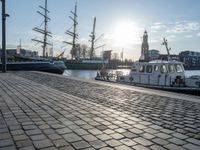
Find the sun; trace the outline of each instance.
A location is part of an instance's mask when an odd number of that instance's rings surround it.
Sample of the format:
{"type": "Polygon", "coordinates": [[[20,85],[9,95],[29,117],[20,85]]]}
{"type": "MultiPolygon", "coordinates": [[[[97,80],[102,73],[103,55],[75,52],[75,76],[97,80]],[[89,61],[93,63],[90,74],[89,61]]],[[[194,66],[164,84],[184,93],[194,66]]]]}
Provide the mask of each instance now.
{"type": "Polygon", "coordinates": [[[117,26],[114,27],[113,36],[114,44],[117,46],[124,47],[124,48],[128,46],[136,43],[141,42],[140,36],[142,28],[141,28],[136,24],[134,22],[128,21],[126,22],[121,22],[115,25],[117,26]]]}

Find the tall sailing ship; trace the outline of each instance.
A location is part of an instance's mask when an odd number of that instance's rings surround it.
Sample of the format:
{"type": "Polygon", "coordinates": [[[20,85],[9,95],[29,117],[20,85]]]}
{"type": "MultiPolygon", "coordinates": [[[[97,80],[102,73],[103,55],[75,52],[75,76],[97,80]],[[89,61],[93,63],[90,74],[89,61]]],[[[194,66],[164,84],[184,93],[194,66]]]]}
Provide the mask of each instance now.
{"type": "Polygon", "coordinates": [[[105,46],[103,45],[95,47],[95,43],[104,35],[100,35],[97,39],[95,34],[96,24],[96,16],[94,19],[93,24],[93,28],[90,37],[92,39],[88,40],[91,42],[91,47],[89,51],[89,58],[85,58],[85,54],[82,59],[81,56],[81,48],[79,43],[77,43],[78,38],[77,27],[78,24],[77,19],[78,18],[77,11],[77,3],[76,1],[74,11],[71,11],[71,15],[69,17],[71,21],[72,19],[73,24],[71,28],[70,29],[66,31],[66,34],[72,38],[72,40],[71,42],[65,41],[62,42],[64,43],[72,46],[70,53],[71,55],[71,60],[65,60],[65,64],[68,70],[69,69],[76,69],[91,70],[98,69],[102,67],[104,65],[108,65],[108,60],[102,60],[102,58],[97,59],[95,56],[95,50],[99,48],[105,46]]]}
{"type": "Polygon", "coordinates": [[[43,29],[38,27],[33,28],[34,31],[43,35],[43,40],[33,39],[31,40],[37,43],[41,43],[42,45],[43,50],[42,57],[23,57],[19,55],[15,57],[18,57],[18,61],[20,58],[20,62],[9,62],[8,65],[8,70],[15,70],[34,71],[41,71],[53,73],[62,74],[66,68],[66,67],[63,61],[54,61],[49,58],[48,59],[49,54],[47,50],[47,45],[53,46],[49,43],[47,38],[50,37],[52,37],[52,33],[49,31],[48,30],[48,21],[50,21],[50,19],[48,16],[49,11],[47,6],[48,6],[47,0],[45,0],[45,5],[44,7],[39,5],[39,8],[43,11],[38,11],[36,12],[44,18],[43,24],[44,22],[44,27],[43,29]]]}

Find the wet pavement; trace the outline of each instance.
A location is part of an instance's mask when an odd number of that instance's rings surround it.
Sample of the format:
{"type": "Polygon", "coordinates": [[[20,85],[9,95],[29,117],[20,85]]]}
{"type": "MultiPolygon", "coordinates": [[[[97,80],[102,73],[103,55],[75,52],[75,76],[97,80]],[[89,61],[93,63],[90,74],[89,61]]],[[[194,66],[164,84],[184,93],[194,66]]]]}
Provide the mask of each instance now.
{"type": "Polygon", "coordinates": [[[78,80],[57,75],[35,72],[11,72],[13,73],[0,74],[0,149],[57,149],[64,149],[68,150],[75,149],[85,149],[89,150],[95,149],[108,150],[112,149],[123,150],[129,149],[144,150],[152,149],[153,150],[160,150],[164,149],[179,150],[185,149],[194,150],[200,150],[200,100],[198,103],[198,97],[176,94],[168,92],[152,91],[148,89],[138,88],[130,86],[126,88],[117,84],[102,84],[96,81],[78,80]]]}

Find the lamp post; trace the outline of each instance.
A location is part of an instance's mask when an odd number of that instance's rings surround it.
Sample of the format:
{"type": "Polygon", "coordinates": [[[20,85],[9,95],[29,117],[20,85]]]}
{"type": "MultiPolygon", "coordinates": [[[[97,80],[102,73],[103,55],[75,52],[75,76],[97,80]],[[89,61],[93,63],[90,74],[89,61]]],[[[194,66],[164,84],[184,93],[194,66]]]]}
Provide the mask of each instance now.
{"type": "Polygon", "coordinates": [[[5,10],[6,12],[5,4],[5,0],[1,0],[2,4],[2,72],[3,72],[5,73],[7,69],[6,60],[6,17],[10,17],[8,16],[10,15],[6,14],[5,10]]]}

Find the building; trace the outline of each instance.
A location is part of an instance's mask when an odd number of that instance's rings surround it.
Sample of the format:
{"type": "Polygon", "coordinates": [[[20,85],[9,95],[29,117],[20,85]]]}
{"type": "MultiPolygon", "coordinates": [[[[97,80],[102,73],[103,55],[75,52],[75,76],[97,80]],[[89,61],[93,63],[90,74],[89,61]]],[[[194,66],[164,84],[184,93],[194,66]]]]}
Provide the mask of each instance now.
{"type": "MultiPolygon", "coordinates": [[[[171,61],[172,60],[180,61],[180,56],[175,54],[170,54],[171,61]]],[[[159,59],[162,60],[166,60],[167,62],[168,58],[168,54],[160,54],[159,59]]]]}
{"type": "Polygon", "coordinates": [[[112,50],[106,50],[108,51],[104,51],[103,54],[103,60],[107,60],[110,61],[111,59],[112,52],[111,54],[112,50]]]}
{"type": "Polygon", "coordinates": [[[200,52],[188,51],[183,51],[179,53],[180,58],[180,62],[181,60],[184,64],[184,67],[187,69],[200,69],[200,52]]]}
{"type": "Polygon", "coordinates": [[[149,50],[148,53],[149,57],[149,61],[154,60],[160,59],[159,58],[160,54],[159,50],[151,49],[153,50],[149,50]]]}
{"type": "MultiPolygon", "coordinates": [[[[21,49],[7,49],[6,52],[7,52],[7,56],[8,60],[13,59],[13,57],[17,55],[20,56],[27,57],[31,57],[38,56],[38,52],[29,50],[21,49]]],[[[2,56],[2,49],[0,49],[0,59],[2,56]]]]}
{"type": "Polygon", "coordinates": [[[149,55],[148,51],[149,51],[148,36],[146,29],[143,36],[143,40],[141,48],[141,54],[140,61],[143,61],[148,62],[149,60],[149,55]]]}

